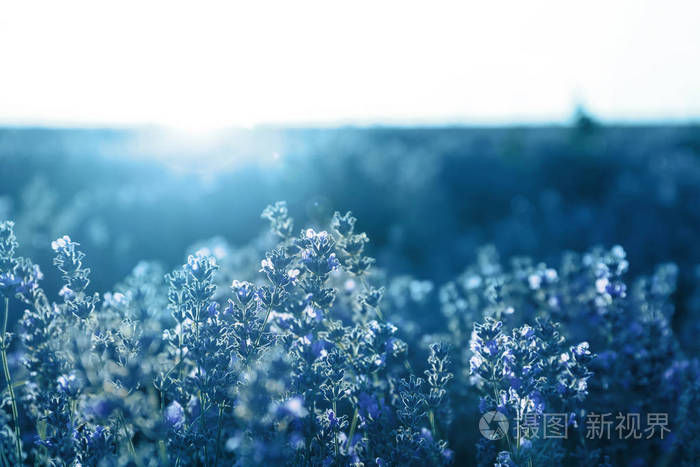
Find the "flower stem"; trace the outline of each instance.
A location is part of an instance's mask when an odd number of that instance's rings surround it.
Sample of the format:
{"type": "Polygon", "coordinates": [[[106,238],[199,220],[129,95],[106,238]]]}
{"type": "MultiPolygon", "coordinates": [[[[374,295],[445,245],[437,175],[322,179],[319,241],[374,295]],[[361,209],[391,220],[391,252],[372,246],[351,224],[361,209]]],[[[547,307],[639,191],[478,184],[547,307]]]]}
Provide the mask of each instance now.
{"type": "Polygon", "coordinates": [[[275,287],[271,295],[270,304],[267,309],[266,315],[255,343],[255,348],[258,347],[271,313],[272,309],[272,305],[274,302],[275,297],[277,293],[277,287],[275,287]]]}
{"type": "MultiPolygon", "coordinates": [[[[161,465],[166,465],[168,457],[166,451],[166,446],[165,437],[161,435],[161,439],[158,441],[159,447],[159,454],[161,461],[161,465]]],[[[162,386],[158,388],[160,400],[160,416],[163,421],[165,419],[164,400],[165,395],[163,394],[162,386]]]]}
{"type": "MultiPolygon", "coordinates": [[[[338,441],[338,437],[337,432],[334,431],[334,443],[335,459],[336,465],[339,465],[339,454],[338,441]]],[[[337,409],[336,402],[334,399],[332,403],[333,407],[333,413],[336,418],[337,416],[337,409]]]]}
{"type": "Polygon", "coordinates": [[[204,450],[205,459],[206,463],[205,465],[209,465],[208,437],[206,431],[205,419],[207,407],[205,406],[206,402],[205,398],[202,394],[201,390],[199,391],[200,409],[200,425],[202,433],[205,437],[204,450]]]}
{"type": "Polygon", "coordinates": [[[178,346],[179,356],[178,361],[179,381],[181,382],[184,380],[183,367],[183,323],[184,320],[178,322],[180,327],[179,331],[178,340],[178,346]]]}
{"type": "Polygon", "coordinates": [[[9,298],[5,296],[5,306],[2,329],[2,333],[0,339],[0,354],[2,361],[4,376],[7,384],[11,402],[12,412],[12,416],[15,434],[16,450],[17,460],[21,465],[22,459],[21,438],[17,407],[15,395],[8,364],[7,357],[7,350],[6,333],[9,310],[9,298]]]}
{"type": "Polygon", "coordinates": [[[217,439],[216,446],[215,463],[215,467],[218,467],[218,463],[220,454],[220,447],[222,427],[222,421],[223,417],[224,405],[220,403],[218,413],[218,418],[217,439]]]}
{"type": "Polygon", "coordinates": [[[429,421],[431,426],[432,436],[437,439],[438,435],[436,426],[435,417],[434,411],[432,410],[433,409],[429,410],[428,415],[429,421]]]}
{"type": "Polygon", "coordinates": [[[355,407],[349,433],[348,440],[347,448],[349,449],[352,444],[352,439],[353,439],[357,424],[358,416],[358,409],[359,408],[355,407]]]}
{"type": "Polygon", "coordinates": [[[130,435],[128,429],[126,422],[124,418],[123,413],[120,412],[119,416],[123,428],[124,434],[127,440],[128,444],[129,450],[136,463],[140,465],[140,463],[136,455],[135,449],[130,435]]]}
{"type": "MultiPolygon", "coordinates": [[[[198,395],[200,406],[200,424],[202,432],[206,440],[205,414],[206,408],[205,406],[206,402],[203,394],[200,388],[198,391],[198,395]]],[[[202,307],[198,305],[196,309],[194,322],[195,324],[195,340],[199,343],[199,330],[200,318],[202,307]]],[[[202,375],[201,370],[200,359],[198,355],[196,359],[197,372],[197,376],[200,380],[200,385],[202,375]]],[[[208,447],[205,440],[204,451],[206,465],[209,465],[209,460],[208,447]]]]}

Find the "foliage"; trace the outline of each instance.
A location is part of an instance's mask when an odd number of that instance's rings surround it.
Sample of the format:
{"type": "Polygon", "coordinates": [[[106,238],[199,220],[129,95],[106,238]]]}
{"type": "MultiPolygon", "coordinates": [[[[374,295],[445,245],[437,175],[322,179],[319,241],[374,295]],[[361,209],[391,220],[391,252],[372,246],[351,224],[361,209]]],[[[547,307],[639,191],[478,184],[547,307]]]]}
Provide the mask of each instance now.
{"type": "Polygon", "coordinates": [[[627,281],[628,259],[622,246],[563,254],[557,267],[518,257],[505,266],[492,246],[481,249],[476,263],[441,287],[411,277],[387,275],[367,254],[368,238],[352,215],[336,213],[325,228],[295,229],[286,204],[280,201],[262,212],[272,234],[238,251],[212,241],[193,250],[182,266],[167,274],[155,263],[142,262],[112,290],[101,294],[92,292],[86,255],[69,236],[60,237],[51,244],[63,283],[57,298],[50,298],[41,286],[42,272],[28,259],[18,257],[12,222],[0,223],[0,291],[9,307],[23,307],[12,359],[6,357],[13,334],[3,332],[3,359],[7,367],[0,420],[2,462],[47,465],[447,465],[476,461],[481,465],[640,465],[655,457],[689,466],[698,461],[698,413],[699,363],[684,355],[670,326],[678,269],[670,264],[659,266],[651,276],[627,281]],[[585,417],[597,412],[668,412],[671,432],[664,438],[622,440],[587,439],[585,417]],[[544,439],[522,429],[525,420],[549,413],[567,414],[567,439],[544,439]],[[512,422],[503,439],[488,440],[477,433],[481,414],[499,411],[512,422]],[[433,320],[434,334],[421,332],[425,319],[433,320]],[[430,296],[439,296],[440,312],[430,308],[430,296]],[[260,265],[251,265],[251,252],[259,252],[260,265]]]}

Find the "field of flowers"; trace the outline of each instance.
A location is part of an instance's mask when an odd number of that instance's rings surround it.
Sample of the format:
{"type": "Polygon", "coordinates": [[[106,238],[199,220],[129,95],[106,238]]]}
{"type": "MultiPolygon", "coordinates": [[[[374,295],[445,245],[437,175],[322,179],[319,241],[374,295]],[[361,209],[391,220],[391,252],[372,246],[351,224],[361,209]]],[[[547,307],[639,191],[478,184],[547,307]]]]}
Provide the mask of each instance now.
{"type": "Polygon", "coordinates": [[[142,137],[120,132],[0,131],[0,354],[2,361],[0,416],[0,465],[116,466],[269,465],[690,466],[700,463],[700,166],[700,133],[696,127],[604,128],[583,125],[576,128],[489,130],[264,130],[235,145],[207,149],[207,154],[236,151],[251,159],[232,168],[214,156],[175,164],[144,159],[142,137]]]}

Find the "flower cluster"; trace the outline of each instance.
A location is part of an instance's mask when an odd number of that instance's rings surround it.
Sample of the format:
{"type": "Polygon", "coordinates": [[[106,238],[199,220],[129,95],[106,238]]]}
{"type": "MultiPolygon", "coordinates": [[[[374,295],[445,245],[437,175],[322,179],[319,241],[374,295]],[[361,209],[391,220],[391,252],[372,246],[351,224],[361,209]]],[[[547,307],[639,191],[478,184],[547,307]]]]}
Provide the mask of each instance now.
{"type": "Polygon", "coordinates": [[[82,319],[86,319],[94,310],[99,298],[98,294],[90,296],[86,294],[86,290],[90,282],[89,277],[90,269],[83,266],[84,253],[77,249],[79,243],[72,241],[67,235],[52,242],[51,246],[56,255],[54,259],[54,265],[63,273],[63,277],[65,284],[59,293],[64,299],[66,304],[72,313],[82,319]]]}
{"type": "Polygon", "coordinates": [[[51,243],[63,284],[56,298],[41,289],[42,273],[31,261],[17,256],[18,245],[11,222],[0,223],[0,291],[4,315],[2,334],[3,394],[0,404],[0,458],[4,464],[69,465],[366,465],[389,466],[477,463],[485,466],[576,465],[641,465],[643,459],[659,457],[690,466],[698,459],[700,371],[698,362],[682,352],[673,331],[673,296],[679,271],[673,264],[660,265],[651,275],[628,280],[628,257],[621,246],[564,254],[556,265],[518,257],[503,265],[494,247],[482,247],[473,266],[442,286],[408,276],[391,277],[368,256],[369,240],[350,213],[336,213],[327,224],[297,231],[284,203],[277,203],[263,211],[273,235],[238,251],[217,243],[197,246],[181,265],[168,274],[156,263],[141,262],[110,291],[92,294],[87,257],[67,235],[51,243]],[[638,440],[585,439],[585,421],[588,414],[606,412],[666,412],[674,423],[666,439],[638,440]],[[532,424],[550,413],[565,415],[567,437],[547,438],[538,435],[532,424]],[[491,439],[479,434],[481,416],[496,413],[510,422],[501,439],[491,439]],[[24,310],[17,328],[20,339],[12,340],[7,316],[19,306],[24,310]]]}
{"type": "Polygon", "coordinates": [[[304,465],[450,463],[454,457],[445,440],[452,420],[449,399],[451,364],[447,346],[436,344],[429,350],[426,380],[416,377],[398,328],[384,320],[381,310],[384,287],[375,285],[370,270],[373,260],[364,254],[368,236],[354,231],[355,219],[349,214],[335,215],[328,230],[304,229],[297,237],[291,236],[292,223],[282,202],[264,211],[280,242],[263,254],[258,275],[233,280],[227,292],[218,286],[219,264],[204,248],[187,258],[185,264],[165,277],[157,266],[141,262],[123,282],[102,296],[88,294],[90,272],[78,244],[66,236],[53,241],[54,263],[63,276],[62,303],[52,302],[38,285],[41,273],[13,256],[16,245],[11,224],[3,224],[3,273],[29,279],[3,282],[13,294],[21,294],[28,307],[21,322],[23,360],[28,381],[19,397],[13,399],[13,414],[21,404],[24,420],[2,418],[2,430],[9,436],[2,446],[5,460],[23,458],[26,462],[64,464],[211,465],[282,463],[304,465]],[[14,431],[21,427],[33,434],[29,439],[14,431]]]}
{"type": "MultiPolygon", "coordinates": [[[[466,371],[456,374],[461,384],[475,388],[479,395],[477,414],[461,407],[456,418],[472,419],[490,411],[498,411],[510,420],[510,428],[504,440],[495,441],[482,438],[478,440],[477,456],[480,465],[588,465],[607,462],[634,463],[660,455],[688,460],[693,459],[692,448],[676,443],[678,439],[690,439],[686,433],[675,433],[672,440],[619,441],[583,439],[584,421],[587,413],[650,412],[677,413],[678,407],[674,400],[687,400],[693,386],[695,362],[681,352],[671,325],[674,309],[672,298],[679,269],[670,263],[659,266],[653,274],[629,281],[626,277],[629,266],[624,248],[615,246],[610,249],[594,248],[583,254],[564,253],[558,266],[534,262],[527,258],[514,258],[508,266],[502,264],[492,246],[479,251],[477,264],[467,267],[464,273],[441,288],[439,296],[448,327],[447,335],[455,348],[454,358],[462,361],[466,371]],[[568,439],[546,439],[524,426],[548,413],[566,414],[568,439]]],[[[685,404],[679,421],[692,419],[692,410],[685,404]]],[[[686,422],[688,434],[693,432],[693,423],[686,422]]]]}
{"type": "MultiPolygon", "coordinates": [[[[483,392],[479,405],[480,412],[498,411],[516,421],[508,438],[509,455],[517,462],[531,461],[540,441],[524,435],[520,425],[525,419],[535,419],[545,413],[568,413],[567,421],[575,426],[581,403],[587,395],[588,381],[592,374],[587,368],[593,357],[586,341],[565,349],[563,336],[558,331],[559,326],[544,319],[537,319],[534,328],[526,324],[513,330],[510,335],[503,333],[503,322],[488,317],[484,323],[475,323],[470,346],[473,355],[470,360],[470,371],[475,383],[483,392]]],[[[488,463],[488,459],[480,459],[482,463],[488,463]]],[[[548,449],[554,449],[550,442],[548,449]]]]}

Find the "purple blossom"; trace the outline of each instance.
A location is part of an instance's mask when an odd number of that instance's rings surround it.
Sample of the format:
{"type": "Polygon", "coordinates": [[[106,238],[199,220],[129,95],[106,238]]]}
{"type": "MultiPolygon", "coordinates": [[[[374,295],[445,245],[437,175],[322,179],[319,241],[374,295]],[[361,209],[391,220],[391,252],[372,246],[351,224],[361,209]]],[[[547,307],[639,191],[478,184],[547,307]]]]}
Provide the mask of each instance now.
{"type": "Polygon", "coordinates": [[[183,407],[176,401],[172,401],[167,407],[165,411],[165,421],[170,428],[177,431],[181,429],[184,425],[185,419],[185,415],[183,407]]]}

